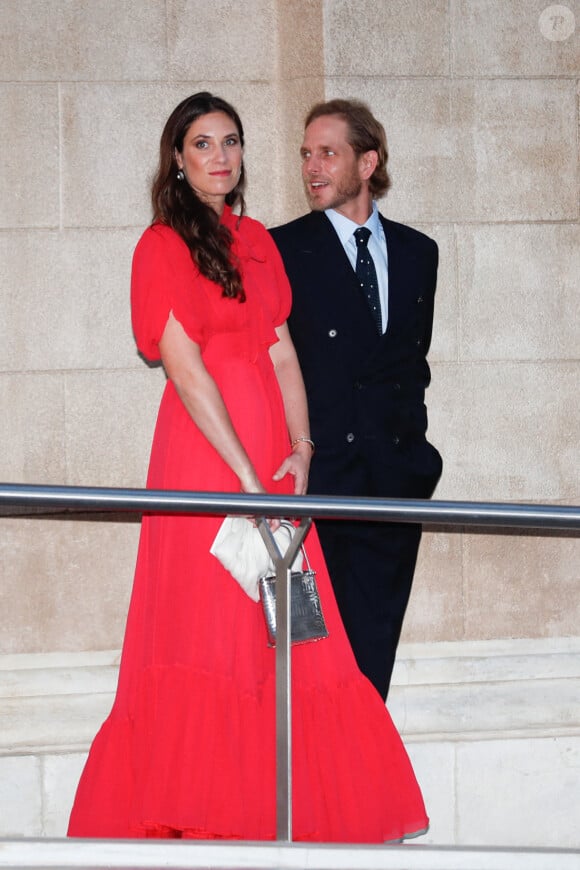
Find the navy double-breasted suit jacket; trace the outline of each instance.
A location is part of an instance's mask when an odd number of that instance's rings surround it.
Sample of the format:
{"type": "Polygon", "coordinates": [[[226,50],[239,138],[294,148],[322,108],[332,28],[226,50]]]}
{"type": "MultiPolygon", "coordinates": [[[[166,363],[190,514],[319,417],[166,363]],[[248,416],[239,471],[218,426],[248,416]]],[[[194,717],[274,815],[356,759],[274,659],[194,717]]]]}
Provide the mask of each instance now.
{"type": "Polygon", "coordinates": [[[271,231],[284,262],[293,292],[293,306],[288,322],[303,373],[308,397],[312,437],[317,445],[311,468],[309,491],[314,494],[371,496],[401,498],[430,498],[441,473],[442,463],[438,451],[426,440],[427,418],[424,393],[431,379],[426,358],[431,340],[438,259],[437,243],[419,231],[381,217],[387,243],[388,261],[388,324],[386,334],[378,335],[365,298],[357,284],[353,268],[331,223],[323,212],[313,212],[271,231]]]}

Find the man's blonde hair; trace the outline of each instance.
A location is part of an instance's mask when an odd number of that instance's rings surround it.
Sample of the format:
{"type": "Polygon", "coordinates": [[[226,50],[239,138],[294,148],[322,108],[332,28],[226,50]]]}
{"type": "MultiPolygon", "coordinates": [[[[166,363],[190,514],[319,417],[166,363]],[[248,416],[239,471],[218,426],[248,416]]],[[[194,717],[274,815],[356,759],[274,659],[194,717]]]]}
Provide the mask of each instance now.
{"type": "Polygon", "coordinates": [[[386,134],[383,126],[373,115],[369,108],[364,102],[357,100],[336,99],[318,103],[311,108],[306,117],[304,125],[306,129],[315,119],[326,116],[339,116],[347,123],[348,131],[347,138],[357,157],[371,150],[378,152],[378,161],[375,170],[369,180],[369,190],[374,198],[378,198],[384,195],[391,186],[391,180],[387,170],[388,152],[386,134]]]}

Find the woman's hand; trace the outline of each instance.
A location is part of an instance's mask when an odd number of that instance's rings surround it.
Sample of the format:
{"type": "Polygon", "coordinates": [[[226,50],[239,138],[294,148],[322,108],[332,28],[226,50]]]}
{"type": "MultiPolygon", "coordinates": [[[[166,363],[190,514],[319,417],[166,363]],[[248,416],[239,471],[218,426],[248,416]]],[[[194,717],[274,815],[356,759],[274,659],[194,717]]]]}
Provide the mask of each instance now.
{"type": "Polygon", "coordinates": [[[307,442],[300,442],[286,458],[273,476],[273,480],[280,480],[287,474],[294,476],[294,495],[305,495],[307,491],[309,470],[312,451],[310,444],[307,442]]]}
{"type": "MultiPolygon", "coordinates": [[[[240,479],[241,489],[242,493],[249,494],[254,494],[258,495],[267,494],[266,490],[256,475],[253,472],[240,479]]],[[[275,517],[266,518],[272,532],[276,531],[280,525],[280,519],[275,517]]],[[[256,518],[250,515],[247,519],[251,519],[256,526],[256,518]]]]}

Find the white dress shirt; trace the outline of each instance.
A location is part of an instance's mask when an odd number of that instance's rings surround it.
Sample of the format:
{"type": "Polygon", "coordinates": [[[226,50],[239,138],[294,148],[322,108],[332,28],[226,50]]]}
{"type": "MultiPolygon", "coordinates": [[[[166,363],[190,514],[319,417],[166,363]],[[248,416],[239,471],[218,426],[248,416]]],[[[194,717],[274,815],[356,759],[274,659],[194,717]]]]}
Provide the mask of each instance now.
{"type": "MultiPolygon", "coordinates": [[[[368,228],[371,233],[368,243],[368,249],[374,261],[378,282],[382,321],[382,332],[386,331],[388,320],[388,260],[386,240],[383,228],[380,219],[376,201],[373,200],[373,207],[371,215],[363,226],[368,228]]],[[[353,269],[356,271],[357,247],[353,232],[361,226],[333,209],[326,209],[325,213],[331,222],[341,242],[353,269]]]]}

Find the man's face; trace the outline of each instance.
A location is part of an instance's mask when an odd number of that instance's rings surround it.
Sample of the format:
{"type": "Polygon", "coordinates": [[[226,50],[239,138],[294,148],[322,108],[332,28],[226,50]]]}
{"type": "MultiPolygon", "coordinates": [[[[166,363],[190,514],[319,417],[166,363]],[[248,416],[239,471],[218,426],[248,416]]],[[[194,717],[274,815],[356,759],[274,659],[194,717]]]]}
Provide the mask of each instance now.
{"type": "Polygon", "coordinates": [[[367,182],[363,182],[361,174],[361,159],[357,157],[347,138],[348,128],[347,123],[341,116],[329,115],[314,119],[306,128],[301,149],[302,165],[302,174],[306,195],[312,210],[321,211],[330,208],[340,211],[347,210],[362,195],[367,196],[367,182]]]}

